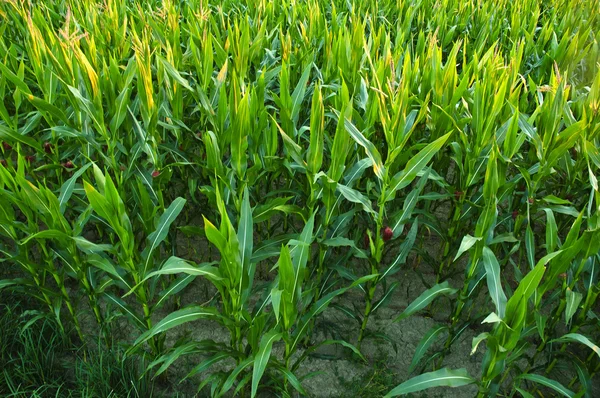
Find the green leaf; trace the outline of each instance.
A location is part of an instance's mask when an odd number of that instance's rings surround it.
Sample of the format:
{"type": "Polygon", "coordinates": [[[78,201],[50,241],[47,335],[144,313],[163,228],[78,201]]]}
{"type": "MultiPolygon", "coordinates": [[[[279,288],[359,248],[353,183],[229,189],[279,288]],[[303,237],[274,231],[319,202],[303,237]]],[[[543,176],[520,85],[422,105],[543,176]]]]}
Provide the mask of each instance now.
{"type": "Polygon", "coordinates": [[[535,263],[535,250],[534,235],[531,227],[528,223],[525,238],[526,249],[527,255],[527,259],[531,268],[533,268],[535,263]]]}
{"type": "Polygon", "coordinates": [[[408,371],[410,373],[412,373],[431,345],[436,342],[440,334],[449,328],[446,326],[441,326],[437,325],[428,330],[428,331],[421,339],[419,343],[416,348],[415,354],[413,356],[410,367],[408,371]]]}
{"type": "Polygon", "coordinates": [[[403,208],[397,221],[393,223],[392,232],[393,230],[393,239],[395,239],[402,233],[404,229],[404,225],[411,217],[415,207],[418,201],[421,197],[420,194],[423,188],[429,177],[431,171],[431,167],[424,170],[422,177],[421,176],[416,188],[411,191],[407,196],[403,204],[403,208]]]}
{"type": "Polygon", "coordinates": [[[394,261],[382,275],[380,279],[382,279],[387,276],[396,273],[400,268],[398,266],[405,263],[410,251],[414,245],[417,235],[419,222],[418,216],[413,222],[412,226],[400,248],[398,255],[394,261]]]}
{"type": "Polygon", "coordinates": [[[442,147],[448,139],[452,133],[448,133],[429,144],[408,161],[403,171],[396,174],[392,179],[389,185],[390,186],[387,192],[386,201],[392,200],[394,198],[397,191],[409,185],[417,175],[427,164],[442,147]]]}
{"type": "Polygon", "coordinates": [[[324,139],[324,106],[320,86],[317,84],[314,89],[312,101],[310,121],[310,139],[307,157],[307,168],[310,173],[315,174],[320,171],[323,159],[324,139]]]}
{"type": "Polygon", "coordinates": [[[270,355],[273,343],[281,339],[281,333],[278,333],[277,330],[273,329],[262,337],[260,344],[259,350],[255,357],[253,371],[251,397],[254,398],[258,390],[259,383],[265,370],[270,357],[270,355]]]}
{"type": "Polygon", "coordinates": [[[217,264],[216,262],[199,264],[201,266],[195,266],[186,260],[173,256],[164,263],[161,269],[150,273],[146,276],[142,282],[157,275],[166,275],[182,273],[189,275],[202,276],[206,277],[212,281],[219,281],[223,279],[217,268],[212,266],[213,264],[217,264]]]}
{"type": "Polygon", "coordinates": [[[408,380],[405,382],[399,385],[385,395],[385,398],[408,394],[411,393],[424,390],[429,388],[442,386],[447,387],[458,387],[468,385],[476,382],[476,380],[470,377],[465,369],[451,370],[447,368],[444,368],[433,372],[425,373],[408,380]]]}
{"type": "Polygon", "coordinates": [[[543,198],[543,200],[549,204],[560,205],[568,205],[572,203],[567,200],[559,198],[554,195],[549,195],[543,198]]]}
{"type": "Polygon", "coordinates": [[[346,186],[352,187],[355,181],[356,181],[363,175],[365,170],[372,165],[372,160],[367,157],[356,162],[350,169],[346,171],[343,180],[346,186]]]}
{"type": "Polygon", "coordinates": [[[496,313],[492,312],[481,322],[482,324],[487,323],[491,323],[493,324],[498,323],[502,323],[504,322],[496,313]]]}
{"type": "Polygon", "coordinates": [[[212,131],[208,131],[203,134],[202,138],[204,145],[206,156],[207,168],[217,175],[217,176],[221,176],[223,173],[223,162],[222,164],[220,149],[216,135],[212,131]]]}
{"type": "Polygon", "coordinates": [[[0,280],[0,290],[10,286],[17,285],[18,283],[14,280],[4,279],[6,280],[0,280]]]}
{"type": "Polygon", "coordinates": [[[308,395],[302,386],[300,382],[294,374],[283,366],[275,365],[276,369],[283,374],[286,380],[302,395],[299,396],[308,396],[308,395]]]}
{"type": "Polygon", "coordinates": [[[327,172],[327,176],[337,183],[341,177],[345,168],[345,164],[351,142],[351,138],[346,130],[342,121],[345,117],[350,116],[352,110],[350,104],[343,104],[342,110],[338,120],[332,146],[330,149],[330,155],[331,157],[330,166],[327,172]]]}
{"type": "Polygon", "coordinates": [[[152,137],[149,137],[146,131],[142,127],[131,109],[128,105],[127,108],[133,122],[133,127],[136,134],[138,138],[138,142],[141,148],[151,161],[154,166],[158,163],[158,157],[156,153],[153,149],[150,144],[152,141],[152,137]]]}
{"type": "Polygon", "coordinates": [[[206,308],[195,305],[174,312],[168,315],[143,334],[137,338],[133,345],[132,349],[147,341],[156,335],[162,333],[180,325],[189,322],[201,319],[212,319],[220,317],[219,313],[220,312],[213,308],[206,308]]]}
{"type": "Polygon", "coordinates": [[[66,205],[72,194],[74,189],[75,184],[77,180],[91,165],[91,162],[82,167],[77,170],[61,187],[58,199],[61,213],[64,214],[65,209],[66,205]]]}
{"type": "Polygon", "coordinates": [[[303,351],[302,355],[295,361],[291,368],[294,371],[308,356],[314,352],[319,348],[323,346],[330,345],[338,344],[351,350],[357,356],[366,363],[368,362],[360,350],[353,345],[343,340],[325,340],[318,343],[312,345],[303,351]]]}
{"type": "Polygon", "coordinates": [[[230,147],[231,159],[231,164],[236,172],[239,179],[243,179],[247,168],[247,160],[248,138],[250,134],[249,92],[246,93],[240,102],[233,122],[233,126],[231,132],[231,143],[230,147]]]}
{"type": "Polygon", "coordinates": [[[270,219],[277,211],[281,211],[285,212],[285,204],[293,197],[289,196],[287,197],[277,197],[262,201],[263,203],[256,206],[253,211],[253,223],[259,223],[270,219]]]}
{"type": "Polygon", "coordinates": [[[96,253],[92,253],[87,256],[87,262],[91,265],[111,275],[119,281],[123,283],[129,290],[131,287],[123,278],[116,269],[110,260],[96,253]]]}
{"type": "Polygon", "coordinates": [[[149,279],[158,275],[167,275],[183,273],[184,274],[196,276],[204,276],[217,286],[219,281],[223,280],[223,278],[216,267],[211,266],[217,263],[216,262],[200,264],[202,265],[198,268],[187,261],[172,255],[164,264],[161,269],[150,273],[141,281],[132,288],[122,297],[125,297],[135,292],[136,289],[149,279]]]}
{"type": "Polygon", "coordinates": [[[104,119],[98,116],[101,116],[93,103],[89,99],[85,98],[77,88],[67,85],[67,87],[71,93],[77,101],[77,107],[85,112],[90,118],[93,122],[95,126],[100,134],[105,135],[104,119]]]}
{"type": "Polygon", "coordinates": [[[8,68],[1,62],[0,63],[0,72],[11,82],[19,89],[24,93],[29,94],[32,92],[30,90],[23,80],[16,75],[8,68]]]}
{"type": "Polygon", "coordinates": [[[93,253],[109,251],[113,250],[113,246],[108,244],[97,244],[90,241],[80,236],[71,238],[76,244],[79,249],[85,252],[89,253],[93,253]]]}
{"type": "Polygon", "coordinates": [[[495,305],[499,317],[504,318],[507,299],[501,285],[500,266],[493,252],[486,246],[483,249],[483,262],[486,272],[486,276],[489,293],[495,305]]]}
{"type": "Polygon", "coordinates": [[[12,130],[7,127],[0,124],[0,139],[8,142],[13,144],[16,142],[18,142],[41,151],[41,147],[40,143],[36,140],[32,138],[25,135],[20,134],[12,130]]]}
{"type": "Polygon", "coordinates": [[[545,207],[544,212],[545,210],[547,218],[546,225],[546,247],[547,253],[551,253],[556,249],[558,242],[558,230],[554,215],[551,209],[545,207]]]}
{"type": "Polygon", "coordinates": [[[313,241],[314,220],[315,214],[313,213],[304,226],[296,245],[291,240],[289,243],[291,247],[290,253],[294,269],[295,276],[294,277],[294,285],[292,295],[294,297],[301,295],[302,291],[302,282],[304,278],[307,263],[310,256],[310,246],[313,241]]]}
{"type": "Polygon", "coordinates": [[[148,236],[148,245],[144,251],[143,258],[145,253],[145,260],[142,275],[146,275],[147,270],[154,251],[158,246],[166,237],[171,225],[180,213],[186,202],[185,198],[177,197],[159,218],[157,229],[148,236]]]}
{"type": "Polygon", "coordinates": [[[141,317],[136,314],[134,310],[121,299],[107,292],[106,296],[109,301],[119,307],[124,314],[129,318],[138,329],[142,330],[147,330],[147,326],[144,322],[141,317]]]}
{"type": "Polygon", "coordinates": [[[112,210],[108,202],[103,195],[98,192],[93,186],[86,181],[84,181],[84,189],[89,202],[92,207],[97,214],[101,217],[105,219],[110,222],[112,214],[112,210]]]}
{"type": "Polygon", "coordinates": [[[193,281],[197,277],[194,275],[188,275],[184,274],[179,277],[172,282],[169,286],[159,293],[159,298],[152,308],[154,310],[161,307],[165,300],[171,296],[181,291],[193,281]]]}
{"type": "MultiPolygon", "coordinates": [[[[392,297],[392,294],[399,284],[398,282],[393,282],[387,289],[383,295],[378,301],[374,303],[371,311],[370,314],[374,313],[392,297]]],[[[360,319],[357,316],[356,319],[360,319]]]]}
{"type": "Polygon", "coordinates": [[[503,242],[511,243],[515,243],[520,241],[516,238],[515,238],[512,232],[508,233],[506,233],[495,236],[489,243],[489,246],[491,246],[498,243],[505,243],[503,242]]]}
{"type": "Polygon", "coordinates": [[[55,106],[40,98],[36,97],[32,95],[27,95],[27,99],[38,109],[41,111],[46,112],[50,114],[56,118],[60,120],[68,126],[70,124],[69,120],[62,110],[55,106]]]}
{"type": "Polygon", "coordinates": [[[575,393],[564,387],[563,385],[556,381],[540,375],[534,374],[523,374],[518,377],[518,379],[523,379],[535,382],[536,383],[541,384],[545,386],[554,390],[563,396],[571,398],[575,397],[575,393]]]}
{"type": "Polygon", "coordinates": [[[568,333],[559,338],[553,340],[550,342],[578,342],[587,346],[595,352],[600,358],[600,348],[585,336],[578,333],[568,333]]]}
{"type": "Polygon", "coordinates": [[[371,205],[370,201],[363,195],[358,191],[348,187],[338,182],[337,186],[337,190],[349,201],[355,203],[361,204],[364,210],[369,213],[374,215],[376,214],[371,205]]]}
{"type": "MultiPolygon", "coordinates": [[[[234,370],[230,372],[228,377],[223,384],[219,394],[215,396],[223,396],[226,392],[230,390],[240,373],[241,373],[249,366],[253,363],[253,358],[248,358],[238,364],[234,370]]],[[[246,376],[245,383],[243,378],[238,384],[237,389],[241,388],[249,379],[250,375],[246,376]]],[[[237,394],[235,393],[231,396],[236,396],[237,394]]]]}
{"type": "Polygon", "coordinates": [[[483,238],[479,237],[474,237],[468,234],[463,237],[459,249],[453,261],[456,261],[461,255],[467,251],[472,247],[479,241],[483,238]]]}
{"type": "Polygon", "coordinates": [[[520,281],[519,285],[507,303],[505,320],[510,327],[514,329],[520,326],[514,323],[519,320],[517,310],[521,306],[528,301],[538,287],[545,272],[545,266],[548,261],[561,252],[559,251],[543,257],[533,269],[520,281]]]}
{"type": "Polygon", "coordinates": [[[360,278],[353,282],[350,286],[333,291],[324,296],[311,306],[309,311],[302,319],[298,327],[294,330],[293,334],[294,338],[292,346],[292,352],[296,347],[310,324],[311,320],[326,309],[334,298],[344,293],[350,289],[374,279],[377,278],[377,274],[371,274],[360,278]]]}
{"type": "Polygon", "coordinates": [[[571,289],[567,287],[566,294],[565,322],[567,326],[568,326],[571,319],[577,310],[579,305],[582,301],[583,295],[580,293],[572,291],[571,289]]]}
{"type": "MultiPolygon", "coordinates": [[[[282,292],[282,306],[280,307],[283,311],[282,314],[284,321],[284,328],[286,329],[290,328],[297,315],[296,304],[297,295],[295,293],[296,286],[297,282],[302,282],[296,280],[296,276],[300,277],[300,271],[296,275],[287,246],[282,245],[281,252],[278,263],[279,288],[282,292]]],[[[276,294],[275,297],[274,308],[279,306],[278,298],[276,294]]]]}
{"type": "Polygon", "coordinates": [[[192,376],[196,374],[204,371],[211,367],[214,364],[223,360],[231,357],[230,353],[220,353],[208,358],[196,366],[185,376],[183,380],[185,380],[192,376]]]}
{"type": "Polygon", "coordinates": [[[189,342],[182,345],[176,347],[171,351],[155,360],[148,365],[147,370],[148,371],[157,365],[162,363],[161,367],[157,370],[153,377],[155,378],[164,372],[171,364],[182,356],[188,354],[197,353],[196,342],[189,342]]]}
{"type": "Polygon", "coordinates": [[[241,213],[237,233],[239,244],[241,262],[245,269],[250,264],[253,248],[253,227],[252,210],[250,206],[247,186],[244,190],[244,194],[241,207],[241,213]]]}
{"type": "Polygon", "coordinates": [[[344,118],[344,124],[346,129],[352,138],[361,146],[365,149],[367,156],[371,159],[374,171],[377,177],[381,180],[383,180],[385,172],[381,156],[379,152],[373,143],[366,138],[364,136],[354,125],[350,120],[344,118]]]}
{"type": "Polygon", "coordinates": [[[19,243],[21,244],[25,244],[33,239],[54,239],[65,240],[71,238],[71,237],[64,233],[60,231],[52,229],[41,231],[34,234],[30,235],[19,243]]]}
{"type": "Polygon", "coordinates": [[[183,87],[192,92],[194,92],[193,88],[189,84],[171,64],[159,55],[155,55],[165,69],[166,72],[178,83],[183,87]]]}
{"type": "Polygon", "coordinates": [[[518,387],[515,387],[516,391],[517,391],[521,394],[523,398],[536,398],[533,395],[526,391],[518,387]]]}
{"type": "Polygon", "coordinates": [[[130,101],[131,87],[125,87],[116,99],[115,102],[115,108],[114,115],[110,121],[109,126],[111,132],[117,132],[124,120],[127,114],[126,110],[129,102],[130,101]]]}
{"type": "Polygon", "coordinates": [[[433,287],[425,291],[406,308],[401,315],[398,316],[393,322],[397,322],[404,319],[420,310],[425,307],[435,299],[440,296],[444,296],[456,294],[457,290],[450,287],[448,281],[444,281],[443,283],[434,285],[433,287]]]}
{"type": "Polygon", "coordinates": [[[296,120],[299,114],[304,97],[311,69],[313,65],[311,62],[305,68],[293,92],[291,97],[292,101],[291,118],[294,122],[296,120]]]}
{"type": "Polygon", "coordinates": [[[471,355],[473,355],[476,351],[478,346],[482,341],[488,339],[486,338],[490,337],[490,333],[486,332],[484,332],[473,338],[472,343],[471,355]]]}

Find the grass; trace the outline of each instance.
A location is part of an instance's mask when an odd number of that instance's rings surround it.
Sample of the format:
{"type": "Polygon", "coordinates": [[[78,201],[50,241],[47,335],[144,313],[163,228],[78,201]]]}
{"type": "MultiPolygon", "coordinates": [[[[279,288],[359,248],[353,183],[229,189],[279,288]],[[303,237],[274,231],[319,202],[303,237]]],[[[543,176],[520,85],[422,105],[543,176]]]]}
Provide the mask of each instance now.
{"type": "Polygon", "coordinates": [[[106,348],[103,344],[80,347],[70,342],[51,318],[32,319],[32,310],[25,310],[32,305],[26,301],[9,305],[3,303],[0,318],[3,345],[0,349],[2,372],[0,379],[0,395],[7,397],[115,397],[154,397],[152,383],[139,366],[139,360],[123,360],[122,351],[116,345],[113,349],[106,348]]]}
{"type": "MultiPolygon", "coordinates": [[[[345,390],[349,392],[351,391],[354,397],[359,398],[363,398],[383,396],[397,384],[397,376],[393,370],[388,367],[387,361],[387,357],[382,358],[375,358],[372,363],[368,373],[355,378],[346,384],[345,390]]],[[[339,398],[345,397],[346,392],[339,396],[339,398]]]]}

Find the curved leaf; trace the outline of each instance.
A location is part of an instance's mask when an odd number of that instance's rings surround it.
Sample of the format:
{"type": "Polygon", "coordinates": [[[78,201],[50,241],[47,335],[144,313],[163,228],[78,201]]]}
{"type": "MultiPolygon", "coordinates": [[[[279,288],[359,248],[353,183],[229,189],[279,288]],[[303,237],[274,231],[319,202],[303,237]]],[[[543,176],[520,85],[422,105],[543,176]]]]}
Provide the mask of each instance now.
{"type": "Polygon", "coordinates": [[[259,383],[268,363],[273,343],[281,339],[281,333],[278,333],[277,330],[273,329],[262,337],[259,350],[255,357],[253,370],[252,383],[251,397],[254,398],[258,390],[259,383]]]}
{"type": "Polygon", "coordinates": [[[382,181],[384,177],[384,167],[382,162],[382,158],[380,154],[375,145],[364,136],[354,125],[351,121],[345,118],[344,121],[344,125],[346,129],[352,138],[361,146],[365,149],[367,155],[372,161],[374,171],[377,177],[382,181]]]}
{"type": "Polygon", "coordinates": [[[479,241],[483,238],[479,237],[474,237],[468,234],[463,237],[459,249],[453,261],[456,261],[461,255],[467,251],[479,241]]]}
{"type": "MultiPolygon", "coordinates": [[[[244,369],[252,364],[253,360],[252,358],[248,358],[243,361],[230,373],[228,377],[223,384],[223,385],[218,396],[221,396],[230,390],[238,376],[244,369]]],[[[246,379],[246,383],[247,381],[250,379],[246,379]]]]}
{"type": "Polygon", "coordinates": [[[91,165],[91,162],[82,167],[77,170],[61,187],[58,199],[61,213],[65,214],[64,213],[66,206],[66,204],[70,198],[73,192],[75,184],[77,180],[91,165]]]}
{"type": "Polygon", "coordinates": [[[160,307],[165,301],[169,297],[179,292],[192,282],[196,277],[195,275],[182,275],[175,280],[165,289],[159,293],[159,299],[156,303],[152,308],[152,311],[160,307]]]}
{"type": "Polygon", "coordinates": [[[390,183],[390,187],[387,193],[386,201],[392,200],[395,196],[395,194],[398,190],[408,186],[417,175],[427,164],[442,147],[448,139],[452,133],[447,133],[447,134],[430,143],[412,158],[407,163],[403,171],[396,174],[392,179],[390,183]]]}
{"type": "Polygon", "coordinates": [[[134,342],[133,347],[136,347],[148,340],[156,335],[171,329],[182,324],[200,319],[220,318],[219,311],[213,308],[206,308],[199,306],[192,306],[174,312],[168,315],[143,334],[134,342]]]}
{"type": "Polygon", "coordinates": [[[449,328],[446,326],[442,326],[436,325],[429,330],[422,338],[417,346],[416,350],[414,355],[409,369],[409,373],[412,373],[418,364],[421,359],[425,354],[430,346],[435,342],[441,333],[449,328]]]}
{"type": "Polygon", "coordinates": [[[578,333],[568,333],[559,338],[549,341],[552,342],[578,342],[587,346],[594,351],[600,358],[600,348],[585,336],[578,333]]]}
{"type": "Polygon", "coordinates": [[[422,374],[411,379],[399,385],[384,396],[385,398],[397,396],[424,390],[429,388],[442,386],[447,387],[459,387],[474,383],[476,380],[470,377],[465,369],[451,370],[447,368],[444,368],[436,371],[422,374]]]}
{"type": "Polygon", "coordinates": [[[144,269],[143,267],[142,275],[146,274],[149,263],[152,257],[153,252],[166,237],[171,225],[180,213],[186,202],[185,198],[177,197],[160,217],[156,230],[149,235],[148,238],[149,244],[144,251],[143,256],[145,256],[144,269]]]}
{"type": "Polygon", "coordinates": [[[375,212],[372,207],[371,203],[368,198],[358,191],[348,187],[338,182],[337,186],[337,190],[349,201],[354,203],[361,204],[364,210],[369,213],[375,215],[375,212]]]}
{"type": "Polygon", "coordinates": [[[212,366],[214,364],[223,360],[232,357],[227,353],[219,353],[203,361],[195,367],[185,376],[183,380],[187,379],[192,376],[205,370],[212,366]]]}
{"type": "Polygon", "coordinates": [[[399,321],[415,313],[425,307],[430,303],[436,298],[440,296],[450,295],[455,294],[457,290],[450,287],[448,282],[446,281],[440,284],[437,284],[424,292],[416,299],[404,310],[402,314],[397,317],[394,321],[395,322],[399,321]]]}
{"type": "Polygon", "coordinates": [[[200,264],[201,266],[197,267],[182,259],[174,256],[172,256],[166,261],[161,269],[150,273],[122,297],[125,297],[131,294],[140,286],[149,279],[158,275],[167,275],[183,273],[188,275],[203,276],[210,280],[213,284],[217,283],[223,279],[218,269],[218,268],[211,266],[217,262],[200,264]]]}
{"type": "Polygon", "coordinates": [[[324,296],[315,303],[312,306],[309,312],[303,317],[301,322],[298,327],[294,331],[294,340],[292,346],[292,351],[296,348],[297,344],[304,335],[304,332],[310,323],[312,318],[316,316],[325,310],[334,298],[352,288],[364,283],[377,277],[376,273],[359,278],[350,285],[350,286],[336,290],[324,296]]]}
{"type": "Polygon", "coordinates": [[[519,378],[535,382],[536,383],[541,384],[545,386],[554,390],[563,396],[571,398],[575,396],[575,393],[571,391],[565,387],[560,383],[556,381],[540,375],[534,374],[526,374],[519,376],[519,378]]]}

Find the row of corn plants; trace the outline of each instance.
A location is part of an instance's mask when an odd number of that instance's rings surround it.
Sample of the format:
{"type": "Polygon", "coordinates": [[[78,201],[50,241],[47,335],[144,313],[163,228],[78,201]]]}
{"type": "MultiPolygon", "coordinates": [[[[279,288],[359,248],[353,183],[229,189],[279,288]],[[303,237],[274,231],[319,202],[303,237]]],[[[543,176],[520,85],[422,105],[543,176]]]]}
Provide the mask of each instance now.
{"type": "Polygon", "coordinates": [[[254,396],[265,390],[280,396],[306,395],[307,359],[325,345],[339,345],[354,361],[370,361],[360,352],[364,340],[394,341],[373,325],[380,309],[396,299],[407,271],[422,292],[391,323],[401,328],[403,319],[424,312],[439,312],[441,321],[423,335],[413,355],[409,380],[399,380],[389,397],[440,386],[457,387],[476,383],[479,396],[535,396],[550,391],[559,396],[593,396],[593,379],[600,370],[599,323],[600,200],[597,177],[600,167],[600,4],[588,1],[485,1],[433,0],[349,2],[345,1],[71,0],[0,0],[0,289],[29,294],[41,303],[37,317],[52,317],[81,344],[98,332],[109,344],[116,327],[127,329],[127,356],[143,356],[153,377],[192,381],[211,396],[254,396]],[[445,357],[468,330],[474,333],[472,353],[484,352],[479,374],[446,367],[445,357]],[[350,334],[328,329],[323,314],[337,310],[354,326],[350,334]],[[182,332],[197,327],[219,330],[223,339],[199,339],[182,332]],[[194,363],[181,374],[173,363],[194,363]],[[344,300],[357,292],[364,300],[344,300]]]}

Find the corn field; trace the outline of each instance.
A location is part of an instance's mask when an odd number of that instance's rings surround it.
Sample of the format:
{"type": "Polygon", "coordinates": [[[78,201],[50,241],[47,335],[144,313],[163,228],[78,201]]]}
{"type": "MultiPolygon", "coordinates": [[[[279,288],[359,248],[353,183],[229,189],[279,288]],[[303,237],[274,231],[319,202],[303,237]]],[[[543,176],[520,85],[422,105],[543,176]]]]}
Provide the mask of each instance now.
{"type": "Polygon", "coordinates": [[[0,289],[2,301],[24,294],[36,303],[31,323],[50,318],[74,345],[108,344],[117,338],[125,359],[143,360],[153,382],[175,386],[184,380],[199,397],[331,396],[308,388],[314,375],[311,358],[327,356],[330,368],[344,361],[367,367],[374,361],[367,348],[377,344],[394,358],[407,357],[411,367],[379,396],[392,397],[411,393],[487,397],[591,397],[600,393],[600,301],[600,47],[600,2],[587,0],[365,0],[223,0],[0,0],[0,289]],[[432,320],[411,347],[388,331],[407,329],[416,318],[432,320]],[[465,363],[476,359],[475,367],[447,361],[459,349],[465,363]]]}

